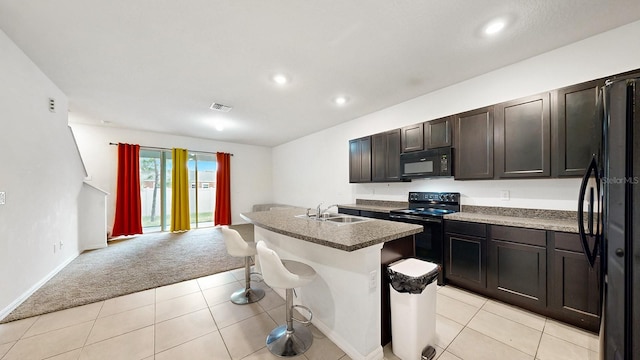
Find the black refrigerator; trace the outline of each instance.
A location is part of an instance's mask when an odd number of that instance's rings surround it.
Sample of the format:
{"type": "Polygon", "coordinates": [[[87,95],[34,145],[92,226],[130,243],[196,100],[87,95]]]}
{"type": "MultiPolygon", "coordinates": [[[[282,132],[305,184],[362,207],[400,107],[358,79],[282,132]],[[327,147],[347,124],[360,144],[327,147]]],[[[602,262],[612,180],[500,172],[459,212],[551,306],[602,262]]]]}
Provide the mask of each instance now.
{"type": "Polygon", "coordinates": [[[600,92],[596,129],[592,161],[582,181],[578,202],[578,220],[583,247],[589,263],[593,266],[597,258],[601,259],[601,280],[600,284],[602,311],[600,330],[600,358],[608,360],[640,360],[640,145],[640,78],[625,77],[606,81],[600,92]]]}

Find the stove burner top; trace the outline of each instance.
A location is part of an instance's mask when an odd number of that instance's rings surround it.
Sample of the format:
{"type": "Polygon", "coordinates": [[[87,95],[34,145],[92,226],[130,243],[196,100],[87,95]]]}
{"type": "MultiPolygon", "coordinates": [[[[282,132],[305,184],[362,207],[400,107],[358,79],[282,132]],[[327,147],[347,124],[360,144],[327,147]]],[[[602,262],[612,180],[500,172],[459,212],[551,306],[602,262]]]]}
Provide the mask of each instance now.
{"type": "Polygon", "coordinates": [[[416,217],[432,218],[436,217],[440,218],[447,214],[454,213],[460,211],[460,205],[459,203],[460,193],[444,193],[422,192],[409,192],[409,209],[394,210],[391,213],[397,217],[405,215],[416,217]]]}
{"type": "Polygon", "coordinates": [[[449,209],[427,208],[414,208],[416,209],[411,209],[395,210],[394,213],[399,213],[413,215],[436,216],[441,216],[452,213],[457,211],[449,209]]]}

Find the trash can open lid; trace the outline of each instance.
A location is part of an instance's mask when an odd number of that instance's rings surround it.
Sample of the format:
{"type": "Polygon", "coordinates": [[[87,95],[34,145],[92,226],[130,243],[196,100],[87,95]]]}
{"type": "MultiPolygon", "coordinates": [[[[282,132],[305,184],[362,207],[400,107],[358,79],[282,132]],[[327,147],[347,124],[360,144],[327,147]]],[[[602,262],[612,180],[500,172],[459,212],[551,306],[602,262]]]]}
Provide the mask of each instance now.
{"type": "Polygon", "coordinates": [[[414,258],[408,258],[406,259],[400,260],[390,265],[389,268],[395,272],[403,274],[412,277],[420,277],[435,271],[437,271],[438,266],[437,264],[414,258]]]}

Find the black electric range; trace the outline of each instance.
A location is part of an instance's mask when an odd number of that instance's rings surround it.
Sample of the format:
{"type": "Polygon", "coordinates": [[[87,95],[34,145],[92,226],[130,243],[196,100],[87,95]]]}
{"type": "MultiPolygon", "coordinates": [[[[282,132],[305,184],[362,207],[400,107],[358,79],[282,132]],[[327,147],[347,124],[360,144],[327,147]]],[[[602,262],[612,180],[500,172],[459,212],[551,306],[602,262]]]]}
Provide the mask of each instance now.
{"type": "Polygon", "coordinates": [[[423,225],[425,231],[415,235],[415,252],[417,258],[438,264],[441,270],[438,279],[438,284],[442,285],[444,282],[444,250],[443,246],[444,240],[444,234],[443,219],[444,215],[460,211],[460,193],[444,192],[410,192],[408,197],[409,207],[406,209],[390,210],[390,218],[394,221],[423,225]]]}

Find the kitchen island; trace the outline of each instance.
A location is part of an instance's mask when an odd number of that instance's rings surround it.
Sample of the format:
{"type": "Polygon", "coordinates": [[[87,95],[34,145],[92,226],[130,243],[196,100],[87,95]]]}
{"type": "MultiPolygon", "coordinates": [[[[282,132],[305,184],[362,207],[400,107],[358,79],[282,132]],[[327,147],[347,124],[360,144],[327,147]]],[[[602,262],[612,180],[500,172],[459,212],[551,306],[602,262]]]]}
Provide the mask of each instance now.
{"type": "MultiPolygon", "coordinates": [[[[240,214],[243,218],[255,225],[255,241],[263,240],[284,259],[301,261],[313,267],[318,276],[311,284],[296,290],[297,296],[293,302],[309,307],[313,312],[313,324],[353,359],[383,359],[382,344],[388,341],[388,335],[384,333],[389,324],[388,283],[381,270],[389,263],[404,257],[413,256],[414,248],[413,235],[422,231],[422,226],[390,221],[370,219],[351,223],[339,223],[317,220],[306,217],[306,208],[292,208],[240,214]]],[[[283,297],[284,289],[273,289],[283,297]]]]}

